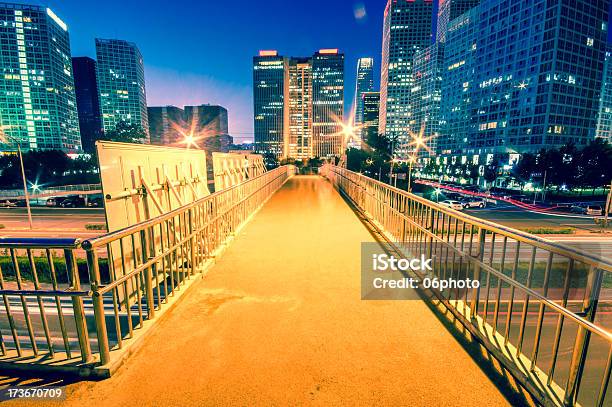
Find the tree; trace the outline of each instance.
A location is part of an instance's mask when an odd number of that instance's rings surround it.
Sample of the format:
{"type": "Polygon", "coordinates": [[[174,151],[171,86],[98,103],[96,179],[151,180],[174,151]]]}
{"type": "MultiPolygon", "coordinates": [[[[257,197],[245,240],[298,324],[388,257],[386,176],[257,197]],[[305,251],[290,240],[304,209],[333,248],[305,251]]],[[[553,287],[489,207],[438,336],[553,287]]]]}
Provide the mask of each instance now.
{"type": "Polygon", "coordinates": [[[144,144],[146,141],[148,136],[144,129],[139,125],[126,122],[122,120],[116,123],[115,128],[104,132],[104,135],[99,139],[110,141],[140,144],[144,144]]]}
{"type": "Polygon", "coordinates": [[[537,158],[536,154],[530,153],[525,153],[518,162],[513,169],[512,173],[514,177],[518,180],[521,186],[521,191],[524,187],[525,183],[529,181],[533,173],[538,169],[537,158]]]}
{"type": "Polygon", "coordinates": [[[498,177],[499,166],[497,162],[492,162],[484,167],[484,172],[483,176],[486,182],[491,183],[489,184],[494,184],[498,177]]]}
{"type": "Polygon", "coordinates": [[[466,168],[466,174],[467,178],[471,181],[472,184],[476,184],[478,180],[479,176],[480,178],[479,166],[475,164],[468,164],[466,168]]]}

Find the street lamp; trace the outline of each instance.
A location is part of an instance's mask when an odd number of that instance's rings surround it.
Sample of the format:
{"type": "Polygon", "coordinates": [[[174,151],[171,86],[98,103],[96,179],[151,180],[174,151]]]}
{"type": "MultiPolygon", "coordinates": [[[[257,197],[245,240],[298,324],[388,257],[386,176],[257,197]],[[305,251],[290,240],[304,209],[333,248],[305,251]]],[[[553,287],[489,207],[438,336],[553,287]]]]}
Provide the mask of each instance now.
{"type": "Polygon", "coordinates": [[[409,160],[408,180],[407,191],[411,192],[412,167],[416,160],[416,155],[418,151],[421,147],[425,146],[425,140],[421,134],[413,137],[413,141],[414,147],[412,155],[409,160]]]}
{"type": "Polygon", "coordinates": [[[23,161],[22,151],[21,150],[19,141],[12,137],[7,135],[2,131],[2,134],[0,134],[0,138],[6,138],[13,141],[17,144],[18,157],[19,157],[21,173],[23,185],[25,199],[26,203],[28,218],[29,225],[30,229],[33,229],[33,223],[31,210],[29,197],[25,172],[23,161]]]}

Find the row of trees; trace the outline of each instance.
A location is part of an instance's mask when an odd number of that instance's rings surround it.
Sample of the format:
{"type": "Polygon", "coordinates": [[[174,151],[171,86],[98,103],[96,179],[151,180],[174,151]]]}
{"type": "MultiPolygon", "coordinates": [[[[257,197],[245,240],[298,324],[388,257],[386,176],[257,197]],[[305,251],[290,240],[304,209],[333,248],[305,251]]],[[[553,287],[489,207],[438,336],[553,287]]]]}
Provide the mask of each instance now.
{"type": "MultiPolygon", "coordinates": [[[[74,159],[69,157],[65,152],[58,150],[48,150],[42,151],[32,150],[23,153],[23,159],[26,178],[30,185],[47,185],[93,183],[99,182],[98,165],[96,156],[84,156],[74,159]]],[[[0,155],[0,188],[10,189],[22,187],[22,182],[19,158],[15,153],[10,155],[0,155]]],[[[133,143],[143,143],[147,136],[141,126],[119,121],[114,129],[105,132],[101,139],[103,140],[133,143]]]]}
{"type": "Polygon", "coordinates": [[[610,183],[612,176],[612,145],[603,139],[597,139],[582,148],[577,148],[574,144],[569,144],[557,149],[543,149],[537,153],[526,153],[522,155],[521,159],[514,167],[511,173],[523,188],[528,183],[536,182],[542,184],[546,175],[546,184],[552,186],[558,190],[564,187],[570,190],[576,188],[588,189],[601,187],[610,183]]]}

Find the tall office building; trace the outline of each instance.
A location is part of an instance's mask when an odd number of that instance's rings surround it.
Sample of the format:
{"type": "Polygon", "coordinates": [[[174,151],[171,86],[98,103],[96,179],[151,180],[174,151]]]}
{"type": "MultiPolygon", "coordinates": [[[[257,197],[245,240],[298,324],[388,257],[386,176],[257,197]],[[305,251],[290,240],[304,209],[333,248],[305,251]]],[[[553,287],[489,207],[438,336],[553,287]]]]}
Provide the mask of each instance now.
{"type": "Polygon", "coordinates": [[[379,114],[380,92],[363,92],[362,95],[363,115],[362,130],[362,135],[364,143],[369,143],[372,138],[378,134],[379,114]]]}
{"type": "Polygon", "coordinates": [[[411,89],[413,85],[412,66],[413,57],[416,50],[425,48],[431,44],[433,31],[433,0],[388,0],[384,14],[382,53],[379,133],[384,134],[391,139],[396,140],[395,155],[401,159],[406,159],[411,149],[409,132],[411,89]]]}
{"type": "Polygon", "coordinates": [[[439,0],[437,19],[437,25],[436,42],[440,43],[444,43],[446,39],[445,37],[450,22],[479,4],[480,0],[439,0]]]}
{"type": "Polygon", "coordinates": [[[598,115],[596,133],[596,137],[602,138],[612,142],[612,45],[609,44],[606,53],[602,82],[598,115]]]}
{"type": "Polygon", "coordinates": [[[282,57],[275,51],[260,51],[259,56],[254,57],[254,81],[253,85],[254,97],[254,115],[256,151],[273,153],[279,158],[307,159],[315,156],[324,157],[341,155],[344,147],[342,129],[344,94],[344,56],[335,49],[322,49],[311,57],[282,57]]]}
{"type": "Polygon", "coordinates": [[[414,83],[411,89],[411,106],[412,114],[410,120],[410,126],[414,134],[418,134],[425,139],[425,146],[417,152],[420,157],[435,155],[437,139],[440,132],[440,113],[442,78],[444,67],[444,43],[435,43],[426,48],[416,51],[413,58],[413,71],[414,83]]]}
{"type": "Polygon", "coordinates": [[[445,36],[446,40],[444,44],[444,60],[442,78],[441,101],[440,133],[437,139],[437,153],[441,155],[449,155],[460,152],[467,147],[470,128],[471,103],[470,94],[473,87],[477,86],[474,80],[475,59],[476,55],[479,11],[476,7],[449,22],[445,36]]]}
{"type": "Polygon", "coordinates": [[[15,151],[18,144],[23,150],[38,149],[58,149],[72,153],[82,153],[71,61],[69,36],[67,25],[50,9],[32,5],[0,3],[0,68],[2,72],[0,79],[0,133],[1,140],[0,151],[15,151]]]}
{"type": "Polygon", "coordinates": [[[342,126],[344,109],[344,54],[339,53],[337,49],[322,49],[314,54],[312,61],[312,130],[315,156],[324,157],[339,156],[343,154],[346,147],[342,126]]]}
{"type": "Polygon", "coordinates": [[[571,142],[580,146],[594,139],[607,41],[609,0],[565,0],[553,2],[545,0],[531,0],[519,2],[501,2],[497,0],[482,0],[479,7],[477,40],[474,73],[474,83],[470,91],[472,124],[468,141],[471,153],[520,153],[558,146],[571,142]]]}
{"type": "Polygon", "coordinates": [[[358,139],[353,146],[358,148],[362,140],[361,126],[363,122],[363,100],[362,96],[364,92],[371,92],[374,88],[373,68],[374,62],[373,58],[359,58],[357,64],[357,71],[355,95],[353,103],[354,115],[354,124],[357,128],[356,135],[358,139]]]}
{"type": "Polygon", "coordinates": [[[289,91],[287,101],[287,108],[289,119],[289,125],[287,129],[288,133],[285,138],[288,144],[286,150],[289,157],[297,159],[306,159],[314,156],[314,151],[312,133],[312,62],[311,58],[290,58],[288,66],[289,74],[289,91]]]}
{"type": "Polygon", "coordinates": [[[148,134],[148,121],[143,60],[142,56],[136,44],[122,40],[110,39],[96,39],[97,71],[100,104],[102,115],[104,131],[112,131],[120,121],[139,126],[148,134]]]}
{"type": "Polygon", "coordinates": [[[271,153],[280,158],[287,156],[285,133],[288,126],[288,114],[286,107],[288,88],[288,78],[287,59],[281,56],[275,51],[260,51],[258,56],[253,57],[253,81],[254,103],[254,139],[256,153],[271,153]]]}
{"type": "Polygon", "coordinates": [[[96,76],[96,61],[88,57],[72,57],[72,63],[77,107],[82,146],[85,153],[93,153],[95,149],[95,141],[99,139],[102,135],[102,124],[96,76]]]}

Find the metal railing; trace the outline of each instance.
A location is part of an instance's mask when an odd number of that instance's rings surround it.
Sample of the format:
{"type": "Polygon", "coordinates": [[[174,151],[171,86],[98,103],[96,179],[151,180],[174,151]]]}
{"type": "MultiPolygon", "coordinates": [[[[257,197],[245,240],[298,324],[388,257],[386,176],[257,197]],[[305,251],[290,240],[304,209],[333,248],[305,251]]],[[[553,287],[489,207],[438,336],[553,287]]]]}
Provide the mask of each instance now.
{"type": "Polygon", "coordinates": [[[366,217],[385,237],[398,253],[433,258],[434,271],[421,277],[444,279],[472,279],[480,282],[480,287],[471,289],[432,290],[431,294],[446,307],[529,392],[544,405],[587,405],[602,406],[611,402],[608,387],[612,365],[612,340],[610,314],[612,278],[612,264],[610,260],[444,207],[425,199],[340,167],[326,165],[321,171],[366,217]]]}
{"type": "Polygon", "coordinates": [[[16,365],[25,361],[32,365],[42,364],[49,366],[87,365],[91,366],[106,365],[113,361],[113,352],[123,348],[148,321],[154,319],[157,312],[211,262],[239,229],[293,173],[293,166],[283,166],[228,189],[220,191],[163,215],[124,229],[81,242],[69,239],[0,239],[0,295],[4,303],[0,308],[0,363],[16,365]]]}

